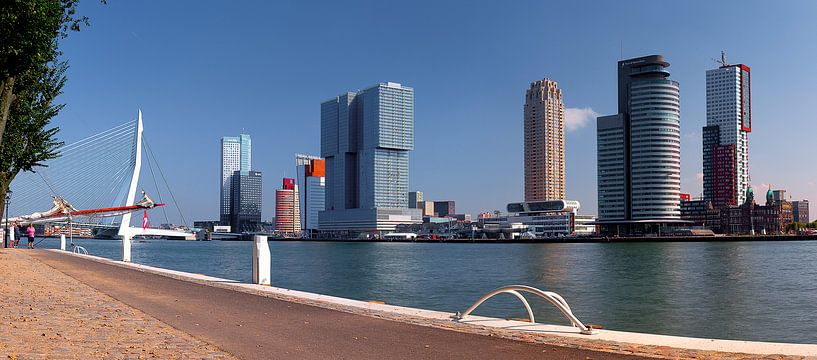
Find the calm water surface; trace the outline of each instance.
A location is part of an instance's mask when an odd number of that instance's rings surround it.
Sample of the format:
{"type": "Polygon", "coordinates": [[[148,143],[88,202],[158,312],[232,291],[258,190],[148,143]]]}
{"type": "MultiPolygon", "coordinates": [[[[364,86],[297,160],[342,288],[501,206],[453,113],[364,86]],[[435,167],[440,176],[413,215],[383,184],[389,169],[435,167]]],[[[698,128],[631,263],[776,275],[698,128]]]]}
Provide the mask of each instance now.
{"type": "MultiPolygon", "coordinates": [[[[642,243],[600,244],[462,244],[311,242],[271,242],[273,286],[363,300],[375,299],[391,304],[453,312],[462,311],[488,291],[507,284],[523,284],[558,293],[565,297],[578,317],[586,323],[601,324],[608,329],[688,336],[731,339],[817,343],[817,242],[642,243]]],[[[133,243],[132,256],[136,263],[251,282],[251,242],[200,242],[148,240],[133,243]]],[[[511,295],[500,295],[478,308],[477,314],[503,317],[526,317],[521,304],[511,295]]],[[[121,242],[108,240],[74,240],[94,255],[120,260],[121,242]]],[[[544,301],[530,297],[538,322],[567,324],[554,308],[544,301]]],[[[40,247],[58,247],[58,239],[45,239],[40,247]]]]}

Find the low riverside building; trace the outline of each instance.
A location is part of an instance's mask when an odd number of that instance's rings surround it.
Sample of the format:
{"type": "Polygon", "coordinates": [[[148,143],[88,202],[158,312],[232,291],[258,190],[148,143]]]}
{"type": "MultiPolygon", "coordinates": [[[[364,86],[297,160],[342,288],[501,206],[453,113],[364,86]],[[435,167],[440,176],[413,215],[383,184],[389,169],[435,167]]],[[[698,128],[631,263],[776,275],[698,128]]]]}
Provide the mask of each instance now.
{"type": "Polygon", "coordinates": [[[764,206],[755,202],[753,190],[750,185],[746,192],[745,202],[738,206],[729,206],[718,209],[714,208],[711,201],[699,200],[681,201],[682,218],[689,221],[695,225],[709,229],[716,233],[733,234],[782,234],[788,232],[789,225],[793,222],[793,207],[791,202],[785,200],[785,192],[769,190],[766,195],[766,202],[764,206]]]}
{"type": "Polygon", "coordinates": [[[504,215],[492,217],[485,217],[478,219],[482,231],[489,238],[509,239],[526,236],[537,237],[556,237],[569,236],[575,234],[575,218],[580,205],[578,201],[564,200],[551,200],[549,201],[542,201],[511,203],[507,205],[508,215],[504,215]]]}
{"type": "Polygon", "coordinates": [[[576,214],[574,217],[574,229],[573,233],[577,236],[593,236],[598,235],[599,231],[599,227],[595,223],[597,219],[595,215],[583,215],[576,214]]]}

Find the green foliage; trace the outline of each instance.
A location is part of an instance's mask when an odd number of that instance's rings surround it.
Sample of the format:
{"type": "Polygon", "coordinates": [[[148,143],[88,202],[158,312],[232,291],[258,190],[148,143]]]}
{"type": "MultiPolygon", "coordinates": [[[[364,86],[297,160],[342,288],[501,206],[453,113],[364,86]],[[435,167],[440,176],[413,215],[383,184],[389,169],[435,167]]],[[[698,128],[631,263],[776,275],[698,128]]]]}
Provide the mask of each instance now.
{"type": "Polygon", "coordinates": [[[17,97],[10,110],[10,119],[6,129],[5,140],[0,147],[0,173],[11,173],[15,174],[20,171],[32,171],[35,166],[41,166],[42,162],[56,157],[57,153],[55,149],[63,143],[54,140],[59,128],[53,127],[48,127],[52,118],[63,108],[65,104],[55,104],[54,99],[61,94],[66,79],[64,74],[67,68],[67,62],[60,62],[43,65],[38,69],[31,70],[21,76],[17,88],[17,97]]]}
{"type": "Polygon", "coordinates": [[[0,79],[4,80],[9,77],[15,77],[29,70],[51,61],[59,55],[55,39],[65,37],[69,31],[78,31],[82,25],[87,25],[88,21],[87,17],[76,17],[76,10],[78,0],[3,0],[0,6],[0,39],[4,39],[0,44],[0,79]]]}
{"type": "Polygon", "coordinates": [[[4,137],[5,141],[0,145],[0,194],[4,194],[12,181],[20,171],[32,171],[37,166],[42,166],[42,162],[54,158],[58,155],[57,148],[62,145],[55,137],[59,129],[55,127],[49,127],[50,121],[65,105],[55,104],[54,99],[60,94],[65,83],[65,71],[68,65],[64,62],[43,65],[40,69],[31,70],[21,75],[17,88],[17,97],[11,107],[9,120],[4,137]]]}

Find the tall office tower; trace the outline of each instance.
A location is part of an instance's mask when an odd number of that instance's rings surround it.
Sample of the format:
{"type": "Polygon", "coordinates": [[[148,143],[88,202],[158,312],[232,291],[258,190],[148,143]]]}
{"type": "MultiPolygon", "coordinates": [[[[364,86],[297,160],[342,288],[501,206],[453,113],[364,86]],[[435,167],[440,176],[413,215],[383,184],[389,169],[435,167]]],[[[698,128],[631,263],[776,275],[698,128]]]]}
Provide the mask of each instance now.
{"type": "Polygon", "coordinates": [[[296,181],[299,191],[299,200],[301,220],[301,226],[305,235],[311,235],[313,231],[318,229],[318,212],[325,210],[325,160],[317,156],[312,155],[296,154],[296,181]]]}
{"type": "Polygon", "coordinates": [[[749,183],[748,144],[748,135],[751,131],[752,120],[751,111],[751,91],[750,68],[744,64],[730,65],[726,63],[725,55],[722,54],[721,67],[706,71],[706,125],[703,129],[703,166],[704,180],[703,184],[704,200],[711,201],[714,207],[719,209],[728,206],[743,204],[746,200],[745,196],[749,183]]]}
{"type": "Polygon", "coordinates": [[[348,92],[321,104],[321,156],[326,160],[326,210],[319,214],[319,229],[329,231],[343,231],[374,232],[394,230],[398,224],[420,222],[421,218],[417,209],[408,209],[409,153],[414,147],[414,92],[412,88],[389,82],[380,84],[358,92],[348,92]]]}
{"type": "Polygon", "coordinates": [[[680,221],[680,97],[678,82],[669,79],[668,64],[660,54],[618,61],[618,114],[597,118],[597,157],[599,222],[605,232],[615,231],[636,233],[660,230],[652,227],[680,221]]]}
{"type": "Polygon", "coordinates": [[[261,172],[251,170],[247,171],[240,170],[235,171],[231,179],[232,183],[231,188],[232,193],[231,198],[230,224],[232,232],[253,232],[260,231],[262,203],[262,176],[261,172]]]}
{"type": "Polygon", "coordinates": [[[232,190],[231,190],[233,174],[237,171],[249,171],[251,168],[251,140],[250,135],[242,134],[237,137],[223,137],[221,140],[221,173],[220,196],[220,223],[227,226],[231,220],[231,203],[232,190]]]}
{"type": "Polygon", "coordinates": [[[305,215],[301,219],[304,228],[311,236],[314,231],[318,230],[319,220],[319,213],[325,210],[325,160],[321,159],[312,159],[309,164],[305,169],[305,187],[303,191],[304,194],[302,203],[305,204],[306,210],[301,213],[305,215]]]}
{"type": "Polygon", "coordinates": [[[408,207],[411,208],[420,208],[420,204],[419,203],[423,201],[423,192],[417,191],[413,191],[415,192],[409,192],[409,196],[408,207]]]}
{"type": "Polygon", "coordinates": [[[547,79],[533,81],[526,93],[524,108],[524,150],[525,202],[565,199],[565,168],[564,145],[564,106],[562,100],[562,91],[557,82],[547,79]]]}
{"type": "Polygon", "coordinates": [[[294,179],[284,177],[282,189],[276,190],[275,225],[275,230],[280,232],[293,234],[301,232],[300,210],[299,201],[299,194],[298,187],[294,179]]]}

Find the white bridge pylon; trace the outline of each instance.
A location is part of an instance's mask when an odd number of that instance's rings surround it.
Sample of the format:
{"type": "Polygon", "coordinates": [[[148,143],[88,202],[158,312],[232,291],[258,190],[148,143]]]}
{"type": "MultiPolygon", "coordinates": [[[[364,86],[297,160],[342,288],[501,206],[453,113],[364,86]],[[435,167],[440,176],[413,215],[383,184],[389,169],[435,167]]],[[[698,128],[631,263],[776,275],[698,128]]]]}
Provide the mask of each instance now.
{"type": "MultiPolygon", "coordinates": [[[[132,211],[123,215],[118,234],[122,240],[122,261],[129,262],[132,260],[131,253],[131,244],[133,236],[147,236],[178,237],[188,239],[192,237],[192,233],[175,230],[150,228],[132,227],[131,222],[132,211]]],[[[138,110],[136,132],[132,162],[134,165],[130,184],[127,192],[125,206],[130,206],[135,204],[136,200],[135,198],[141,169],[142,159],[142,153],[143,123],[141,110],[138,110]]]]}

